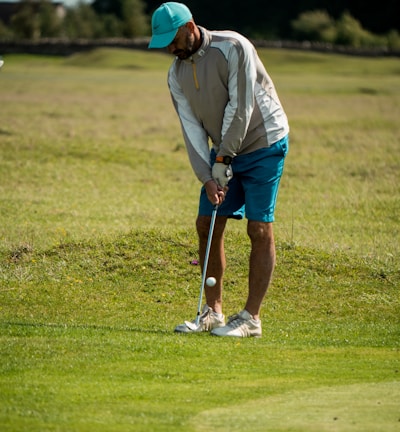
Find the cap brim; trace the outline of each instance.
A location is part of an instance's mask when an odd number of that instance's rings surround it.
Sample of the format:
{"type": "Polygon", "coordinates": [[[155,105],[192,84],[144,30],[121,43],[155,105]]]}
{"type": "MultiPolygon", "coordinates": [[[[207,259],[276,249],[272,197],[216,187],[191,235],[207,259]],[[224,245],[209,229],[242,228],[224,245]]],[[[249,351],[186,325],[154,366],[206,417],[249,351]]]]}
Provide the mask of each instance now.
{"type": "Polygon", "coordinates": [[[161,34],[160,35],[154,34],[153,35],[148,46],[148,48],[164,48],[168,46],[174,39],[178,31],[178,29],[177,29],[170,32],[161,34]]]}

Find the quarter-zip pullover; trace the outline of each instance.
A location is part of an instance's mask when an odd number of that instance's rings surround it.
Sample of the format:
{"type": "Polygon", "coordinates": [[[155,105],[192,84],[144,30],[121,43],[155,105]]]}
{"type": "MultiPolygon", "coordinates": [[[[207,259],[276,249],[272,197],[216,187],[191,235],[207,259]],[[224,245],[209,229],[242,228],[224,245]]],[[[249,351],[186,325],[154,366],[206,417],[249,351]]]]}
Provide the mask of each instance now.
{"type": "Polygon", "coordinates": [[[249,153],[262,148],[268,147],[288,134],[289,130],[288,121],[272,81],[250,41],[238,33],[230,31],[209,31],[199,26],[203,39],[202,45],[192,57],[186,60],[175,59],[169,70],[168,83],[174,105],[180,120],[185,142],[192,167],[197,177],[203,184],[212,179],[210,163],[210,144],[218,155],[228,155],[233,157],[239,154],[249,153]]]}

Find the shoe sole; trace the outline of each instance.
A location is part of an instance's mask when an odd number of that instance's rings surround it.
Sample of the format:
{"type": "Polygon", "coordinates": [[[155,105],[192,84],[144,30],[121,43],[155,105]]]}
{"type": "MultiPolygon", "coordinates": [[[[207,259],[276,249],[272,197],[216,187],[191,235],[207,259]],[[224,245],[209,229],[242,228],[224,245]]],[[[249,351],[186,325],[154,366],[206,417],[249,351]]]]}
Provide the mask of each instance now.
{"type": "Polygon", "coordinates": [[[218,337],[222,337],[239,338],[260,338],[263,336],[261,335],[252,335],[246,336],[228,335],[220,335],[212,333],[210,333],[211,336],[218,337]]]}
{"type": "Polygon", "coordinates": [[[213,331],[213,330],[217,328],[224,327],[226,323],[221,323],[221,325],[213,328],[214,329],[208,330],[197,330],[199,327],[196,326],[196,324],[188,321],[185,321],[184,325],[186,325],[186,327],[181,326],[181,329],[177,328],[175,328],[173,332],[182,334],[209,333],[213,331]]]}

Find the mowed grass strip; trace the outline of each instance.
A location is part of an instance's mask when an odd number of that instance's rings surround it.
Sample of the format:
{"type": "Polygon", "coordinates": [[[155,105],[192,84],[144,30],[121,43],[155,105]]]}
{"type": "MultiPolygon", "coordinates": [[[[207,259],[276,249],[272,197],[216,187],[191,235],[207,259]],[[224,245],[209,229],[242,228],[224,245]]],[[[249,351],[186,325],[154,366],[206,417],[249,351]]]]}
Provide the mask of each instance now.
{"type": "Polygon", "coordinates": [[[240,431],[246,428],[257,431],[272,431],[306,430],[312,432],[334,431],[359,432],[396,432],[399,426],[397,399],[399,395],[398,381],[390,383],[356,384],[345,386],[325,387],[303,391],[299,391],[254,401],[228,408],[217,408],[213,410],[206,411],[195,417],[194,422],[196,431],[206,431],[211,429],[215,431],[240,431]]]}

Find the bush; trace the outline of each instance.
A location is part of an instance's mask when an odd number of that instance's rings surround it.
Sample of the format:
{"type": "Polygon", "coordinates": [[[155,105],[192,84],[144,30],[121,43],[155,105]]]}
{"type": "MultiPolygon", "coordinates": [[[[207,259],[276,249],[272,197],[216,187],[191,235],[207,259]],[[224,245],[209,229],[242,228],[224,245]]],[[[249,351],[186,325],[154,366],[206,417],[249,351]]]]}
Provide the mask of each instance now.
{"type": "Polygon", "coordinates": [[[343,13],[338,21],[333,20],[325,10],[315,10],[300,14],[298,18],[291,23],[294,38],[298,40],[302,40],[326,42],[358,48],[361,47],[387,47],[394,50],[400,48],[400,37],[398,32],[394,30],[390,32],[385,36],[375,35],[363,28],[359,21],[354,18],[347,12],[343,13]]]}
{"type": "Polygon", "coordinates": [[[387,41],[387,45],[389,49],[394,50],[400,50],[400,35],[398,31],[394,30],[393,30],[389,32],[386,37],[387,41]]]}
{"type": "Polygon", "coordinates": [[[291,24],[294,31],[294,36],[296,39],[313,41],[334,42],[336,38],[335,21],[330,17],[326,11],[322,10],[316,10],[314,11],[304,12],[295,20],[291,24]]]}
{"type": "Polygon", "coordinates": [[[341,17],[337,23],[337,36],[335,42],[342,45],[349,45],[353,47],[365,47],[382,46],[386,44],[384,38],[374,35],[366,30],[362,28],[360,22],[354,18],[346,11],[341,17]]]}

